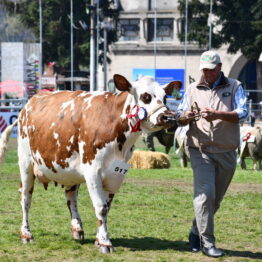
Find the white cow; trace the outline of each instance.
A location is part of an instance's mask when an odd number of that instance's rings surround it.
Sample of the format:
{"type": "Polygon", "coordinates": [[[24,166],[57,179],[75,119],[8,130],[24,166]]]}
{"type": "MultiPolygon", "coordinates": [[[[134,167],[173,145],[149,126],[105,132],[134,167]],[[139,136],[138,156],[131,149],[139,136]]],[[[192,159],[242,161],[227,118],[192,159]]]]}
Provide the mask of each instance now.
{"type": "MultiPolygon", "coordinates": [[[[29,213],[34,185],[35,176],[47,187],[49,182],[53,181],[65,186],[67,204],[71,215],[71,225],[73,238],[81,241],[84,237],[82,224],[77,206],[77,200],[78,190],[81,183],[86,183],[95,211],[99,224],[96,237],[96,245],[104,254],[114,250],[107,231],[107,218],[113,196],[120,187],[129,169],[128,161],[134,149],[134,145],[142,131],[151,132],[166,127],[165,114],[169,113],[163,102],[165,92],[151,77],[145,77],[131,84],[121,75],[114,75],[114,81],[117,89],[123,92],[118,93],[100,92],[89,93],[84,91],[64,91],[37,95],[33,96],[20,113],[18,119],[18,147],[19,165],[21,177],[21,201],[23,216],[21,231],[21,240],[26,243],[34,240],[29,224],[29,213]]],[[[2,136],[2,143],[0,147],[0,153],[6,145],[7,138],[14,126],[10,126],[2,136]]]]}

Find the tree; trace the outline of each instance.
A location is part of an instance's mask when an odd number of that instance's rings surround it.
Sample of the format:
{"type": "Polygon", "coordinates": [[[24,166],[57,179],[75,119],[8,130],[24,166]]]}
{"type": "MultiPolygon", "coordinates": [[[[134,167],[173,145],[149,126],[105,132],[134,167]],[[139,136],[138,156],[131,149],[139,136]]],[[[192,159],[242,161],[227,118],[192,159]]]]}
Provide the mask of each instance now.
{"type": "Polygon", "coordinates": [[[34,41],[35,39],[34,35],[32,33],[29,29],[22,27],[21,26],[19,15],[11,15],[13,16],[8,15],[3,5],[0,4],[0,42],[20,42],[18,41],[27,42],[34,41]]]}
{"type": "MultiPolygon", "coordinates": [[[[258,61],[260,55],[262,51],[262,0],[236,0],[232,1],[226,0],[215,0],[213,6],[213,12],[215,19],[213,19],[213,26],[215,29],[212,33],[212,48],[218,48],[223,44],[228,44],[228,53],[235,53],[239,50],[247,59],[257,61],[257,82],[259,90],[262,89],[262,63],[258,61]]],[[[197,41],[200,47],[207,47],[208,41],[208,34],[209,28],[207,24],[207,20],[209,13],[210,0],[191,0],[189,3],[189,32],[188,37],[189,41],[197,41]]],[[[184,16],[185,4],[183,0],[179,0],[179,10],[183,18],[184,16]]],[[[184,35],[180,33],[179,38],[183,40],[184,35]]]]}
{"type": "MultiPolygon", "coordinates": [[[[46,63],[50,61],[56,61],[58,66],[64,70],[68,70],[70,67],[70,1],[58,0],[42,0],[43,20],[42,18],[43,28],[43,62],[46,63]]],[[[89,67],[89,42],[90,38],[89,29],[89,23],[90,19],[88,7],[90,6],[90,0],[85,1],[83,0],[73,0],[74,34],[74,69],[79,70],[81,66],[89,67]]],[[[39,1],[24,0],[16,4],[16,6],[9,0],[3,0],[3,3],[8,10],[10,14],[13,13],[15,8],[17,13],[19,13],[23,24],[32,30],[38,39],[39,33],[39,1]]],[[[107,11],[103,11],[103,15],[114,16],[110,12],[113,0],[107,1],[100,1],[100,6],[107,11]]],[[[108,43],[110,44],[114,39],[114,33],[110,34],[108,43]]]]}

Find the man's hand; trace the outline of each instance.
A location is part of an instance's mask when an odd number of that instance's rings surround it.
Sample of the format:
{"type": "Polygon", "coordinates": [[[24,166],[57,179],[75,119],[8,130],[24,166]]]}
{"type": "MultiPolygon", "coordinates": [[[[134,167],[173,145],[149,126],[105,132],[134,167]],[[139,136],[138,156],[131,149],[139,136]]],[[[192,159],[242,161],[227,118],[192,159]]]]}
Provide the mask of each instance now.
{"type": "Polygon", "coordinates": [[[201,116],[209,122],[213,121],[214,120],[220,119],[221,120],[230,122],[234,123],[238,123],[239,121],[238,114],[234,111],[229,112],[219,111],[210,108],[206,108],[200,112],[201,116]]]}
{"type": "Polygon", "coordinates": [[[180,115],[179,119],[177,121],[180,126],[184,126],[188,124],[193,120],[194,120],[194,118],[195,114],[191,111],[186,111],[184,114],[180,115]]]}
{"type": "Polygon", "coordinates": [[[220,111],[215,110],[210,108],[206,108],[200,112],[201,116],[209,122],[211,122],[212,121],[220,118],[220,111]]]}

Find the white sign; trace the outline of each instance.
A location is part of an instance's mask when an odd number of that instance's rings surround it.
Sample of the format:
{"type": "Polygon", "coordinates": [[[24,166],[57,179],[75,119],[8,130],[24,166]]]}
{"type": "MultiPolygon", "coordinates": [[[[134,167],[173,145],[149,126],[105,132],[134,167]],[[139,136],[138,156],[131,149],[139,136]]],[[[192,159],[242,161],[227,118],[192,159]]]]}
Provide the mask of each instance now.
{"type": "Polygon", "coordinates": [[[41,80],[42,82],[42,86],[45,85],[50,85],[55,86],[56,84],[56,77],[50,77],[42,76],[41,80]]]}
{"type": "Polygon", "coordinates": [[[129,168],[130,170],[131,165],[126,163],[126,162],[119,160],[114,160],[109,169],[111,172],[116,173],[120,175],[125,175],[123,176],[127,175],[129,168]]]}

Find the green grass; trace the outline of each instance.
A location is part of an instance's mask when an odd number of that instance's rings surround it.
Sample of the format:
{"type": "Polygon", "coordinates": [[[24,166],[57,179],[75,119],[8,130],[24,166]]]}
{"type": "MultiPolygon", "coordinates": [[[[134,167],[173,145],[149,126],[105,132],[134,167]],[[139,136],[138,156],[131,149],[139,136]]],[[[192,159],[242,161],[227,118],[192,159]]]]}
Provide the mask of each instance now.
{"type": "MultiPolygon", "coordinates": [[[[94,246],[95,235],[97,223],[85,184],[80,187],[79,200],[79,209],[84,224],[85,240],[83,244],[73,241],[70,234],[70,217],[64,196],[64,190],[51,184],[46,192],[40,184],[36,183],[30,215],[31,228],[35,238],[34,243],[25,245],[20,242],[19,235],[22,214],[19,202],[18,186],[20,181],[16,153],[15,143],[12,141],[5,163],[0,168],[0,181],[1,185],[0,196],[0,262],[48,261],[53,262],[67,261],[72,262],[92,261],[97,262],[130,261],[152,261],[156,262],[175,261],[214,261],[214,259],[207,258],[200,253],[196,254],[191,254],[187,241],[187,237],[193,215],[192,198],[192,173],[190,168],[183,169],[179,167],[179,160],[172,150],[170,154],[172,165],[170,169],[152,170],[131,170],[126,180],[113,202],[108,221],[108,228],[112,242],[116,249],[116,253],[104,255],[99,253],[94,246]]],[[[262,247],[261,243],[262,233],[262,171],[242,170],[238,167],[232,183],[219,211],[216,216],[215,226],[217,246],[225,250],[227,255],[215,261],[262,261],[262,247]]],[[[143,149],[143,144],[137,145],[143,149]]],[[[248,166],[252,167],[249,160],[248,166]]]]}

